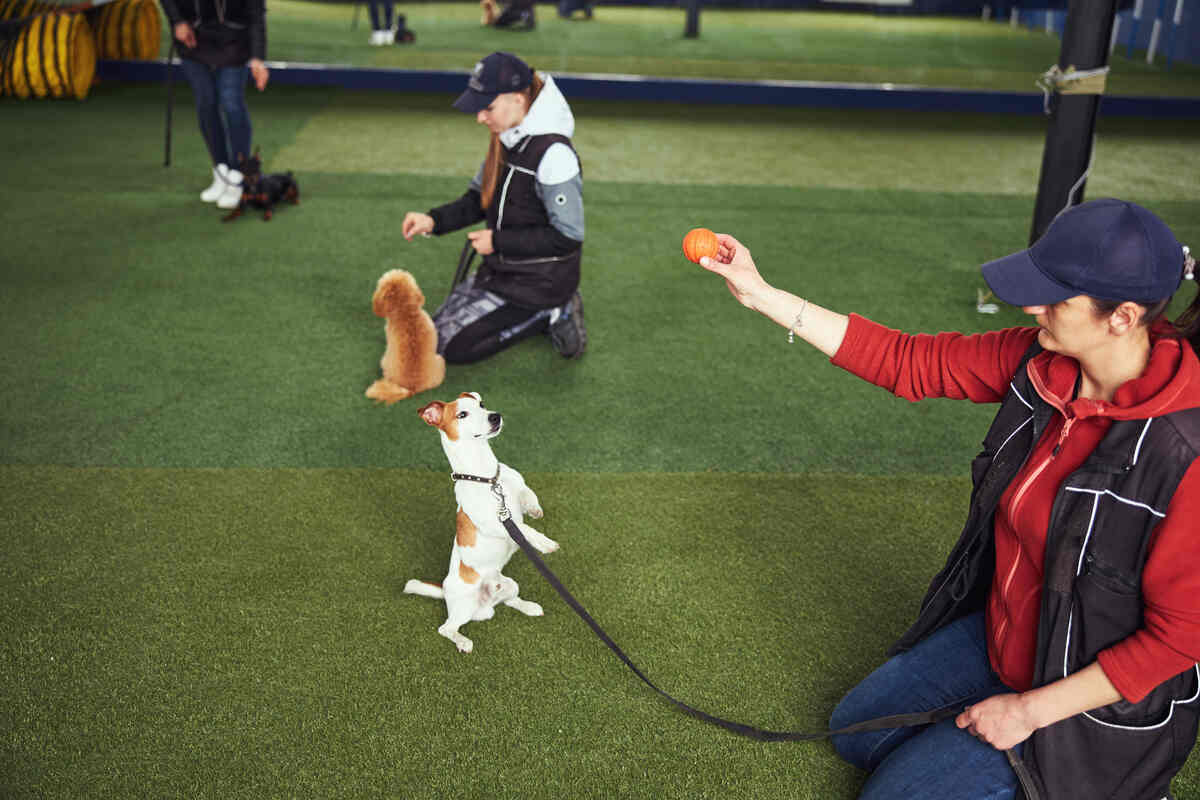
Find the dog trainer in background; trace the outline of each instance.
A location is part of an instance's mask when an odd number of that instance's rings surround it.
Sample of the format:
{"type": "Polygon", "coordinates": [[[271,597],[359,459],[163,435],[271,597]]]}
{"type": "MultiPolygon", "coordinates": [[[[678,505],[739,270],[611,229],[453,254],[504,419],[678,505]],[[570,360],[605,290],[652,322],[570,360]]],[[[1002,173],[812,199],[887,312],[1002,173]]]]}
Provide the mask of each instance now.
{"type": "Polygon", "coordinates": [[[574,130],[574,115],[550,75],[536,73],[517,56],[496,51],[477,64],[462,95],[452,104],[491,130],[488,156],[463,196],[426,213],[407,212],[401,230],[408,241],[416,235],[443,234],[486,220],[486,227],[467,234],[475,250],[484,259],[475,274],[459,284],[433,316],[438,332],[438,351],[450,363],[476,362],[534,334],[548,333],[556,350],[566,358],[578,358],[586,349],[586,334],[579,288],[584,225],[581,165],[570,138],[574,130]]]}
{"type": "Polygon", "coordinates": [[[1200,296],[1172,324],[1163,314],[1184,278],[1194,278],[1194,260],[1162,220],[1136,204],[1101,198],[1062,212],[1033,247],[983,265],[983,277],[998,298],[1029,313],[1035,325],[977,334],[906,335],[853,315],[840,315],[765,283],[745,246],[723,234],[717,259],[702,258],[700,265],[724,277],[733,296],[829,355],[834,364],[909,401],[939,396],[1000,405],[971,469],[974,487],[962,536],[929,588],[914,626],[890,649],[891,658],[849,692],[833,713],[831,728],[890,714],[966,705],[961,714],[936,725],[833,737],[841,756],[872,773],[860,796],[872,800],[1014,798],[1018,780],[1009,758],[1022,758],[1046,800],[1162,799],[1195,743],[1200,705],[1200,367],[1200,296]]]}
{"type": "Polygon", "coordinates": [[[182,69],[193,91],[200,129],[212,160],[212,184],[200,194],[201,199],[224,209],[235,209],[241,201],[243,176],[236,166],[251,155],[252,126],[245,100],[245,91],[248,75],[252,73],[257,90],[264,91],[270,72],[264,63],[266,48],[265,0],[160,0],[178,44],[182,69]]]}

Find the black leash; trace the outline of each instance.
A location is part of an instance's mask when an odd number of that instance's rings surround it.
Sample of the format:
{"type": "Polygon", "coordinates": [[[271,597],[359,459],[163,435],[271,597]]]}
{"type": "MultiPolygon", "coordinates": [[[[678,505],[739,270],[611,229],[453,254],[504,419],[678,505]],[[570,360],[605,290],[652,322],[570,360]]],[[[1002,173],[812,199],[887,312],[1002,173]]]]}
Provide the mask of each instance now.
{"type": "Polygon", "coordinates": [[[958,715],[963,710],[962,706],[951,706],[931,711],[888,716],[857,723],[837,730],[817,732],[787,732],[771,731],[717,717],[695,708],[675,698],[654,684],[604,630],[548,567],[514,522],[499,484],[499,465],[496,475],[490,478],[452,472],[452,480],[465,480],[488,484],[499,502],[499,517],[509,535],[562,598],[593,631],[645,684],[685,713],[740,735],[763,741],[798,741],[824,739],[830,736],[874,731],[892,728],[932,724],[958,715]]]}
{"type": "Polygon", "coordinates": [[[451,288],[452,290],[466,279],[468,273],[472,262],[476,254],[472,242],[468,238],[461,252],[451,288]]]}
{"type": "Polygon", "coordinates": [[[165,148],[164,167],[170,166],[172,125],[172,114],[174,102],[174,88],[172,64],[176,48],[176,43],[172,35],[171,43],[166,63],[167,104],[166,113],[165,148]]]}
{"type": "Polygon", "coordinates": [[[767,730],[721,718],[695,708],[675,698],[654,684],[610,637],[548,567],[509,516],[502,521],[509,534],[563,599],[588,625],[593,631],[645,684],[685,713],[743,736],[762,741],[802,741],[823,739],[831,736],[861,733],[886,729],[931,724],[956,716],[963,711],[963,706],[951,706],[931,711],[888,716],[865,721],[834,730],[817,732],[784,732],[767,730]]]}
{"type": "MultiPolygon", "coordinates": [[[[794,732],[772,731],[720,718],[695,708],[677,699],[653,683],[603,629],[549,568],[513,520],[499,482],[500,467],[498,463],[496,475],[491,478],[452,472],[451,479],[488,483],[499,504],[498,516],[509,535],[561,597],[609,648],[650,688],[685,713],[739,735],[761,741],[812,741],[839,735],[847,735],[889,729],[933,724],[955,717],[965,709],[962,705],[953,705],[930,711],[886,716],[859,722],[839,729],[816,732],[794,732]]],[[[1008,749],[1005,754],[1025,793],[1025,800],[1041,800],[1041,794],[1028,767],[1014,749],[1008,749]]]]}

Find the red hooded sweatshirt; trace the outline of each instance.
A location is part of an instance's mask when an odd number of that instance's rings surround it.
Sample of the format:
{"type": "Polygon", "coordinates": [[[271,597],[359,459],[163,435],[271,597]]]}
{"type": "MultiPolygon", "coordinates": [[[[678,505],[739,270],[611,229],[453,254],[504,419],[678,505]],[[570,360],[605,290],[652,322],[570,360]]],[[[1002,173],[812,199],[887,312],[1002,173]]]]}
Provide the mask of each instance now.
{"type": "MultiPolygon", "coordinates": [[[[1043,558],[1052,504],[1064,479],[1082,464],[1116,419],[1144,419],[1200,405],[1200,362],[1190,345],[1170,336],[1168,325],[1151,330],[1152,351],[1144,374],[1118,387],[1111,403],[1073,398],[1080,365],[1072,358],[1045,351],[1027,363],[1029,378],[1043,399],[1058,410],[1020,472],[1002,495],[995,517],[996,569],[986,611],[989,656],[993,669],[1008,687],[1021,692],[1032,688],[1043,578],[1043,558]]],[[[1144,626],[1134,634],[1100,653],[1097,659],[1108,678],[1127,701],[1138,702],[1157,685],[1200,661],[1200,458],[1186,472],[1163,518],[1152,534],[1142,580],[1144,626]]],[[[978,403],[1002,401],[1022,356],[1037,338],[1038,328],[1016,328],[969,336],[956,333],[906,335],[852,314],[846,336],[832,363],[911,402],[932,397],[968,399],[978,403]]]]}

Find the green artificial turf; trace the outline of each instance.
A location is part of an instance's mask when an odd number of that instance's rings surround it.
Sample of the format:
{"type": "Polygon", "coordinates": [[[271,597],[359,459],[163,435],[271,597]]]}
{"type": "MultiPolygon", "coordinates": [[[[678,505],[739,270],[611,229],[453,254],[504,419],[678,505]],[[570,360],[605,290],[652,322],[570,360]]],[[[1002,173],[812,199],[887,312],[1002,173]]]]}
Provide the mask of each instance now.
{"type": "MultiPolygon", "coordinates": [[[[355,4],[272,0],[268,20],[270,58],[277,61],[466,71],[485,53],[498,49],[514,49],[540,69],[554,72],[627,74],[698,78],[884,83],[1027,92],[1037,91],[1033,81],[1057,61],[1061,43],[1056,35],[981,19],[795,11],[704,8],[698,39],[684,38],[684,8],[600,6],[593,21],[558,19],[551,4],[538,4],[538,29],[516,34],[480,26],[477,3],[419,2],[396,5],[417,37],[414,44],[383,48],[368,46],[369,20],[365,7],[360,7],[355,28],[355,4]]],[[[1155,65],[1146,65],[1143,51],[1129,58],[1123,47],[1111,54],[1110,94],[1200,96],[1200,67],[1176,61],[1168,71],[1162,55],[1155,65]]],[[[163,54],[168,42],[164,25],[163,54]]]]}
{"type": "MultiPolygon", "coordinates": [[[[0,658],[0,791],[7,797],[499,797],[517,798],[798,796],[795,786],[820,788],[825,797],[850,797],[860,776],[836,759],[827,743],[762,745],[682,716],[636,679],[562,603],[520,554],[508,571],[548,613],[533,619],[503,608],[492,621],[464,626],[476,649],[465,657],[434,630],[445,618],[442,603],[401,593],[407,578],[442,579],[453,534],[452,493],[442,471],[386,470],[9,468],[0,468],[0,496],[26,498],[12,510],[0,580],[6,597],[0,658]]],[[[623,648],[664,689],[713,712],[774,729],[820,729],[837,697],[871,669],[905,625],[952,534],[940,521],[957,513],[966,486],[957,478],[827,476],[526,473],[547,512],[537,526],[562,544],[547,560],[623,648]],[[887,601],[879,604],[858,596],[865,575],[887,601]]]]}
{"type": "MultiPolygon", "coordinates": [[[[408,577],[437,580],[447,566],[454,506],[443,452],[414,411],[425,401],[475,389],[507,417],[496,453],[525,474],[548,512],[537,527],[564,545],[548,562],[656,682],[702,709],[771,728],[818,728],[843,692],[874,667],[905,626],[958,529],[967,501],[966,469],[994,409],[940,400],[910,405],[847,375],[732,300],[718,280],[682,259],[679,240],[695,224],[739,235],[770,279],[825,304],[910,330],[980,330],[1023,322],[1017,309],[977,314],[978,264],[1026,243],[1043,122],[1026,118],[576,103],[588,216],[583,287],[591,347],[582,361],[566,362],[538,339],[477,365],[450,368],[443,387],[388,408],[362,396],[376,375],[385,337],[369,303],[377,276],[396,266],[415,272],[433,306],[446,292],[463,235],[405,243],[396,232],[405,210],[426,208],[460,193],[482,154],[482,131],[437,97],[273,88],[249,99],[268,170],[295,169],[303,199],[265,224],[253,213],[227,226],[195,197],[209,179],[185,90],[179,91],[172,167],[162,168],[162,87],[101,84],[86,102],[0,103],[5,245],[0,251],[0,593],[0,797],[853,797],[862,779],[824,744],[756,745],[680,715],[624,670],[518,554],[509,571],[548,614],[531,620],[503,608],[494,620],[464,627],[477,649],[464,657],[436,633],[442,605],[400,593],[408,577]]],[[[1184,241],[1200,241],[1194,125],[1103,120],[1089,196],[1115,193],[1159,210],[1184,241]]],[[[1200,799],[1200,771],[1194,758],[1174,785],[1179,800],[1200,799]]]]}

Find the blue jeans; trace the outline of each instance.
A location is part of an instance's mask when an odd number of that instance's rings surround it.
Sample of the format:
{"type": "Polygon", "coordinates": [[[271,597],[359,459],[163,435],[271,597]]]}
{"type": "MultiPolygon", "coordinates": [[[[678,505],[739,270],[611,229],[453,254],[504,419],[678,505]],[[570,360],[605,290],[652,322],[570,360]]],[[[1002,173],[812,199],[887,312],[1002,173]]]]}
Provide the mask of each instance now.
{"type": "MultiPolygon", "coordinates": [[[[1019,784],[1005,754],[957,727],[953,718],[934,725],[832,737],[836,751],[846,760],[870,773],[859,800],[1010,800],[1019,784]]],[[[1009,690],[992,670],[987,653],[983,613],[978,613],[960,619],[938,630],[911,650],[891,658],[847,694],[833,712],[830,724],[833,729],[880,716],[933,710],[953,705],[968,705],[1009,690]]]]}
{"type": "Polygon", "coordinates": [[[392,28],[393,18],[393,4],[392,0],[368,0],[368,6],[373,30],[388,30],[392,28]]]}
{"type": "Polygon", "coordinates": [[[214,164],[224,164],[237,169],[241,157],[249,157],[252,131],[250,117],[245,101],[245,90],[250,70],[245,66],[214,68],[190,59],[181,59],[182,70],[193,91],[200,129],[214,164]]]}

